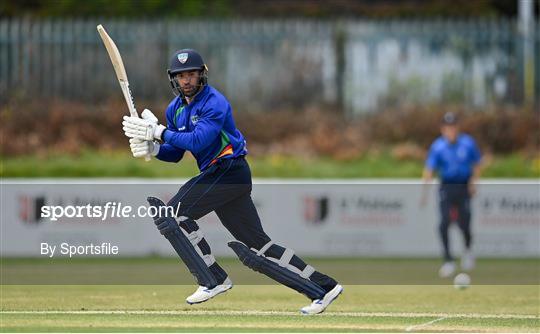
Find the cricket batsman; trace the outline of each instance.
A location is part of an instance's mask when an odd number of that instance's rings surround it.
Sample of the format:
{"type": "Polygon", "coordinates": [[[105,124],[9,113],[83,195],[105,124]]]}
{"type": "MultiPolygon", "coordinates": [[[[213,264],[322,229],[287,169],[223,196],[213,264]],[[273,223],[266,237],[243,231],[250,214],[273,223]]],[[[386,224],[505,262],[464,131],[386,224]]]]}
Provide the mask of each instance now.
{"type": "Polygon", "coordinates": [[[323,312],[338,296],[344,289],[333,279],[308,265],[290,249],[273,242],[263,229],[258,214],[251,197],[252,183],[250,168],[246,160],[246,142],[241,132],[236,128],[230,104],[220,92],[208,84],[208,69],[199,53],[192,49],[184,49],[176,52],[172,58],[168,72],[171,87],[176,96],[165,110],[167,125],[161,125],[151,111],[145,110],[141,118],[124,116],[123,126],[126,136],[130,138],[130,146],[134,157],[139,158],[151,155],[162,161],[178,163],[186,151],[190,151],[197,161],[200,172],[181,187],[176,195],[166,204],[157,198],[149,197],[148,202],[162,212],[159,208],[166,205],[176,208],[177,216],[163,215],[154,218],[154,222],[161,234],[169,241],[198,283],[198,289],[186,299],[188,304],[202,303],[232,288],[233,284],[227,273],[216,261],[196,221],[213,211],[236,240],[228,243],[244,265],[269,277],[303,294],[311,300],[311,304],[300,309],[303,314],[315,314],[323,312]]]}

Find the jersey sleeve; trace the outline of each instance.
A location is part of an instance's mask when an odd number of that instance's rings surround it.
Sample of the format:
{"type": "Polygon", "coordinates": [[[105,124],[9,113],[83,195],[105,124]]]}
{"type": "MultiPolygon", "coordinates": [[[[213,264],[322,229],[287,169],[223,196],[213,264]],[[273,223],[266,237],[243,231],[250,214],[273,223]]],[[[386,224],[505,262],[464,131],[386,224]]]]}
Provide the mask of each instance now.
{"type": "Polygon", "coordinates": [[[183,150],[187,150],[195,153],[199,153],[207,147],[218,137],[223,126],[226,114],[226,109],[221,107],[214,101],[216,99],[210,99],[205,106],[195,127],[192,132],[180,132],[169,128],[164,131],[163,138],[166,143],[183,150]]]}
{"type": "MultiPolygon", "coordinates": [[[[185,152],[185,150],[166,143],[160,144],[160,149],[156,157],[157,159],[168,162],[179,162],[182,158],[185,152]]],[[[167,129],[175,130],[174,119],[175,115],[174,114],[174,104],[170,104],[166,111],[167,129]]]]}
{"type": "Polygon", "coordinates": [[[166,143],[165,143],[161,145],[158,153],[156,156],[157,159],[168,162],[178,162],[182,159],[185,152],[185,150],[179,149],[178,148],[166,143]]]}
{"type": "Polygon", "coordinates": [[[436,148],[436,143],[434,142],[430,147],[425,163],[425,167],[428,169],[432,171],[438,168],[438,152],[436,148]]]}

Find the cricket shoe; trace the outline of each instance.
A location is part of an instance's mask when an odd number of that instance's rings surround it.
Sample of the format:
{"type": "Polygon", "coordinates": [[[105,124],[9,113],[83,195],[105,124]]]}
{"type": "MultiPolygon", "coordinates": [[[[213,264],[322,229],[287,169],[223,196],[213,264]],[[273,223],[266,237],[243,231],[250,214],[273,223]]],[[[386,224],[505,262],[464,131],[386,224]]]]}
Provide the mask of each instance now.
{"type": "Polygon", "coordinates": [[[337,284],[333,289],[326,293],[322,299],[318,299],[314,300],[310,305],[304,307],[300,310],[302,314],[307,315],[318,314],[324,312],[327,307],[343,292],[343,288],[341,285],[337,284]]]}
{"type": "Polygon", "coordinates": [[[442,278],[447,278],[453,275],[456,270],[456,266],[454,262],[452,261],[448,261],[444,263],[439,270],[439,276],[442,278]]]}
{"type": "Polygon", "coordinates": [[[227,277],[225,281],[221,284],[211,289],[204,286],[199,286],[197,290],[193,294],[186,298],[186,302],[189,304],[196,304],[204,302],[212,298],[221,293],[225,292],[233,287],[232,281],[227,277]]]}
{"type": "Polygon", "coordinates": [[[475,267],[475,258],[471,251],[466,251],[462,256],[460,266],[461,264],[461,269],[464,271],[470,271],[474,269],[475,267]]]}

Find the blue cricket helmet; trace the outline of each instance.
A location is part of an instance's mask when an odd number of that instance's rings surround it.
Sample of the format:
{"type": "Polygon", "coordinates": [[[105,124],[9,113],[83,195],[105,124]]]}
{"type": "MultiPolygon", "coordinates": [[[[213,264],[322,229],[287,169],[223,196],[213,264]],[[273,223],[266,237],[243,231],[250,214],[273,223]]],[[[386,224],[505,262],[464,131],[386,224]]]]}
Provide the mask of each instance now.
{"type": "Polygon", "coordinates": [[[172,75],[185,71],[196,70],[203,70],[206,65],[205,64],[200,54],[196,51],[192,49],[183,49],[175,52],[175,53],[171,60],[170,67],[167,72],[172,75]]]}

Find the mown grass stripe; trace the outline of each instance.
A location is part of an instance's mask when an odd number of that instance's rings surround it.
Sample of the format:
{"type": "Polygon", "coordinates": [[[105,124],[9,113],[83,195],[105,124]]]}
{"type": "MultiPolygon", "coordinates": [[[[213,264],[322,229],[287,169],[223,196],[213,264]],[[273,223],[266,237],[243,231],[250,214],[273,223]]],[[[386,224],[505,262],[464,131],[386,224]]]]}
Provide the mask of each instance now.
{"type": "MultiPolygon", "coordinates": [[[[231,316],[235,315],[240,316],[291,316],[302,315],[298,312],[280,311],[259,311],[251,310],[247,311],[235,310],[224,311],[214,310],[170,310],[166,311],[154,310],[1,310],[0,314],[37,314],[51,315],[55,314],[78,315],[173,315],[216,315],[231,316]]],[[[334,317],[338,316],[345,317],[384,317],[405,318],[403,317],[416,318],[434,317],[443,318],[488,319],[531,319],[540,320],[540,316],[534,315],[512,314],[489,314],[467,313],[462,314],[440,313],[417,313],[385,312],[327,312],[316,316],[323,316],[334,317]]]]}
{"type": "Polygon", "coordinates": [[[408,326],[405,330],[408,332],[422,328],[430,325],[443,320],[448,319],[448,317],[442,317],[435,319],[418,325],[414,325],[408,326]]]}

